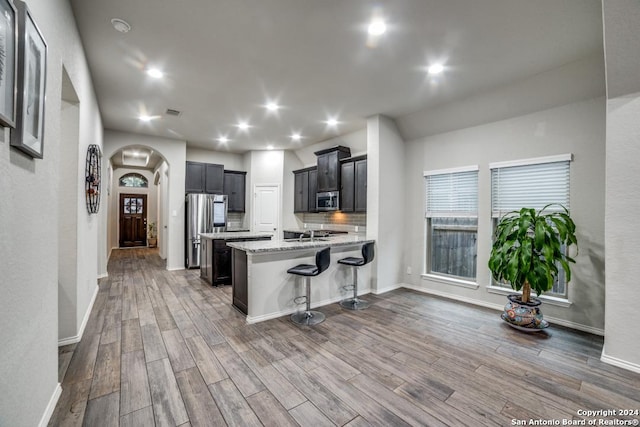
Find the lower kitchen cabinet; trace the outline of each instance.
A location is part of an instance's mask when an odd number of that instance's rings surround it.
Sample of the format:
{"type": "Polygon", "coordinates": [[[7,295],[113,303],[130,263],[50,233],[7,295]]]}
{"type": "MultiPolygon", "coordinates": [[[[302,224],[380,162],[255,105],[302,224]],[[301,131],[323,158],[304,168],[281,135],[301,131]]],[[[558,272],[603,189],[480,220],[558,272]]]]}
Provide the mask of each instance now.
{"type": "Polygon", "coordinates": [[[272,237],[248,237],[244,238],[218,239],[205,238],[201,239],[202,243],[201,258],[201,278],[210,284],[215,286],[232,284],[233,273],[232,264],[232,248],[228,247],[226,242],[233,241],[235,242],[240,241],[268,240],[272,237]]]}

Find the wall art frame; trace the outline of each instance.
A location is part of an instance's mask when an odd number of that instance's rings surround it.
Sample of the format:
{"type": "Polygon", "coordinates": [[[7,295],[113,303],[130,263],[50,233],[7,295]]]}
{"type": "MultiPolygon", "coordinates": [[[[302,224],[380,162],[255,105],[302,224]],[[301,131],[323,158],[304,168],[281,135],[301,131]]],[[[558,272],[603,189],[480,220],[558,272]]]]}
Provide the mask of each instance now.
{"type": "Polygon", "coordinates": [[[18,30],[18,60],[16,108],[16,126],[11,132],[11,145],[24,152],[34,158],[43,158],[46,83],[47,71],[47,45],[43,36],[36,24],[27,6],[24,2],[17,0],[15,4],[18,12],[17,26],[18,30]]]}
{"type": "Polygon", "coordinates": [[[11,128],[15,128],[16,113],[17,71],[18,49],[18,35],[17,20],[18,12],[12,0],[0,0],[0,125],[11,128]]]}
{"type": "Polygon", "coordinates": [[[99,212],[101,189],[101,166],[102,153],[99,145],[95,144],[90,144],[87,149],[86,163],[85,168],[85,189],[87,210],[89,214],[95,214],[99,212]]]}

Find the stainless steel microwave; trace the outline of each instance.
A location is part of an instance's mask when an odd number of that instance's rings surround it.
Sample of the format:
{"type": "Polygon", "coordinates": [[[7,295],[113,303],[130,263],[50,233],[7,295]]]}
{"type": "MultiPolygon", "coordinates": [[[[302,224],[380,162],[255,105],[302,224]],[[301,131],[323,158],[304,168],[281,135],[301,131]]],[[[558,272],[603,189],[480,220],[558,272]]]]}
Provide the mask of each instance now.
{"type": "Polygon", "coordinates": [[[339,192],[321,192],[317,193],[316,198],[316,207],[318,211],[335,211],[339,210],[339,192]]]}

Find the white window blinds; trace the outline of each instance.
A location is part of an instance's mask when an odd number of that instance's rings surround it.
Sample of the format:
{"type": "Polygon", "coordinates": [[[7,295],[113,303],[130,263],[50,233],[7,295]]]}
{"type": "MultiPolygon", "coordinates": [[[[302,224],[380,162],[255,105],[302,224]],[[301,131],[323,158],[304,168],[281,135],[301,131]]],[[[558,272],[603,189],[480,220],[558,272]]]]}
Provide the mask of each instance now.
{"type": "MultiPolygon", "coordinates": [[[[490,165],[492,174],[492,217],[499,217],[511,211],[518,210],[524,207],[532,208],[539,210],[551,203],[560,204],[569,209],[570,181],[570,164],[571,154],[551,158],[546,162],[542,159],[532,159],[530,164],[511,165],[507,163],[490,165]]],[[[549,209],[559,209],[557,206],[549,209]]]]}
{"type": "Polygon", "coordinates": [[[478,171],[476,166],[473,170],[462,170],[450,172],[435,171],[425,172],[426,184],[426,217],[476,217],[478,206],[478,171]]]}

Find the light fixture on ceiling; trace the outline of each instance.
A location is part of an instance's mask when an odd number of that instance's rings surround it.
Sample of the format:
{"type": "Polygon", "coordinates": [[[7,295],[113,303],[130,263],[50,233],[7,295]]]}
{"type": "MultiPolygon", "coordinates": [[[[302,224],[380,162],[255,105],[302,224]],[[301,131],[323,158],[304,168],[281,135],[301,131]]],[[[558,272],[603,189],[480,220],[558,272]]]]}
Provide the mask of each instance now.
{"type": "Polygon", "coordinates": [[[139,116],[139,120],[143,122],[149,122],[155,118],[152,116],[146,115],[144,114],[139,116]]]}
{"type": "Polygon", "coordinates": [[[430,65],[427,69],[428,74],[432,75],[436,75],[440,74],[444,71],[444,67],[443,65],[439,63],[435,63],[435,64],[430,65]]]}
{"type": "Polygon", "coordinates": [[[379,36],[385,33],[387,28],[386,29],[386,24],[383,19],[379,18],[374,18],[370,23],[368,27],[368,31],[369,35],[374,36],[379,36]]]}
{"type": "Polygon", "coordinates": [[[329,118],[326,122],[327,125],[331,127],[336,127],[338,124],[339,123],[337,119],[335,118],[329,118]]]}
{"type": "Polygon", "coordinates": [[[276,112],[280,107],[277,103],[271,101],[266,104],[265,103],[265,108],[270,111],[272,112],[276,112]]]}
{"type": "Polygon", "coordinates": [[[237,126],[238,128],[243,131],[247,131],[248,130],[250,126],[248,122],[244,121],[242,121],[237,124],[237,126]]]}
{"type": "Polygon", "coordinates": [[[229,141],[228,137],[224,136],[220,136],[217,140],[221,143],[225,143],[229,142],[229,141]]]}
{"type": "Polygon", "coordinates": [[[131,29],[131,25],[129,23],[122,19],[118,18],[114,18],[110,20],[112,25],[118,32],[124,33],[128,33],[131,29]]]}
{"type": "Polygon", "coordinates": [[[274,146],[273,145],[269,145],[265,148],[267,148],[267,150],[273,150],[274,148],[274,146]]]}
{"type": "Polygon", "coordinates": [[[157,79],[161,79],[164,75],[164,73],[160,70],[157,68],[150,68],[145,72],[151,77],[157,79]]]}
{"type": "Polygon", "coordinates": [[[296,142],[301,140],[301,134],[297,133],[293,133],[291,136],[291,139],[296,142]]]}

